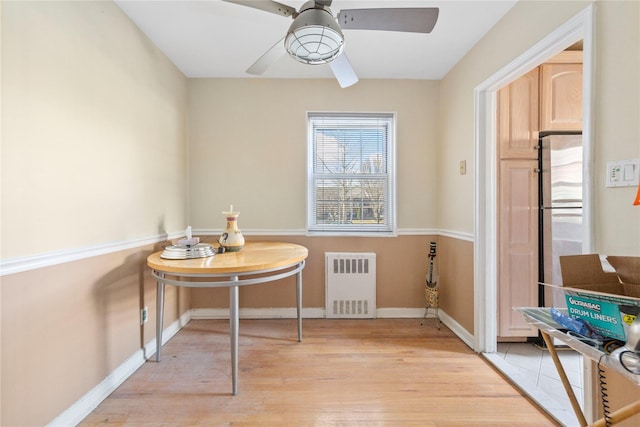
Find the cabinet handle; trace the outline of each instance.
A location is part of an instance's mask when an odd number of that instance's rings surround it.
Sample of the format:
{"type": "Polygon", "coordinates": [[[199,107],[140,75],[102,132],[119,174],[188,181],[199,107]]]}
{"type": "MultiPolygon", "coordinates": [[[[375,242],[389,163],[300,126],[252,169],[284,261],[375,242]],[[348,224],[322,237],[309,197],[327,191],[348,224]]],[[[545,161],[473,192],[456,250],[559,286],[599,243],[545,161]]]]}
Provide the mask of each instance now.
{"type": "Polygon", "coordinates": [[[534,168],[533,171],[535,173],[540,173],[541,171],[542,170],[538,168],[534,168]]]}

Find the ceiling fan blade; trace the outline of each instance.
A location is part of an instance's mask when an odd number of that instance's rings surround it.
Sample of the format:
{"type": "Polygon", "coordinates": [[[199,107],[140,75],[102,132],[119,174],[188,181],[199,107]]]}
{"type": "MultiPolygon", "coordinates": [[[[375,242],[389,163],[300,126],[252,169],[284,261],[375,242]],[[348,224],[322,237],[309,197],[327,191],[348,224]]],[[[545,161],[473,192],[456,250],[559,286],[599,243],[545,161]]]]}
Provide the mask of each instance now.
{"type": "Polygon", "coordinates": [[[224,1],[249,7],[277,14],[283,16],[292,16],[297,13],[296,9],[291,7],[274,1],[268,0],[222,0],[224,1]]]}
{"type": "Polygon", "coordinates": [[[246,70],[247,73],[257,75],[263,74],[268,68],[271,65],[275,62],[282,56],[286,53],[286,50],[283,43],[284,37],[274,45],[268,50],[253,64],[246,70]]]}
{"type": "Polygon", "coordinates": [[[436,24],[439,13],[439,8],[382,8],[378,9],[359,9],[341,10],[338,16],[338,23],[342,29],[360,29],[426,33],[430,33],[436,24]]]}
{"type": "Polygon", "coordinates": [[[338,82],[342,88],[346,88],[358,82],[358,78],[349,61],[345,53],[339,54],[339,56],[329,63],[331,69],[338,82]]]}

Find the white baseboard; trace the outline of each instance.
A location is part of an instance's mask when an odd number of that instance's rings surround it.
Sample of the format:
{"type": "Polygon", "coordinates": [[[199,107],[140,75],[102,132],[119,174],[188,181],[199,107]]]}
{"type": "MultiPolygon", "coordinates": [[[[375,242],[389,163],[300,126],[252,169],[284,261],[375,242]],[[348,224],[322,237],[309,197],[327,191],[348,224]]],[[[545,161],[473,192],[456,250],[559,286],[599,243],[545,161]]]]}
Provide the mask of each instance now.
{"type": "Polygon", "coordinates": [[[472,349],[474,349],[474,336],[452,318],[445,312],[439,309],[439,317],[443,324],[444,324],[457,336],[466,344],[472,349]]]}
{"type": "MultiPolygon", "coordinates": [[[[290,318],[297,318],[297,313],[295,308],[240,308],[239,313],[239,317],[245,319],[267,319],[290,318]]],[[[424,309],[420,308],[380,308],[376,310],[376,318],[421,318],[424,314],[424,309]]],[[[229,319],[229,308],[198,308],[191,310],[190,319],[229,319]]],[[[321,307],[310,307],[308,308],[303,308],[302,318],[326,318],[325,308],[321,307]]]]}
{"type": "Polygon", "coordinates": [[[376,318],[419,318],[423,317],[425,312],[424,308],[376,308],[376,318]]]}
{"type": "MultiPolygon", "coordinates": [[[[263,319],[286,318],[296,318],[296,308],[240,308],[239,317],[245,319],[263,319]]],[[[425,313],[424,308],[378,308],[376,311],[376,318],[422,318],[425,313]]],[[[470,333],[446,313],[442,310],[439,310],[438,314],[442,323],[446,326],[466,344],[471,348],[473,348],[474,339],[472,334],[470,333]]],[[[191,310],[191,319],[229,319],[229,309],[199,308],[191,310]]],[[[325,309],[322,307],[303,308],[302,318],[325,318],[325,309]]]]}
{"type": "MultiPolygon", "coordinates": [[[[87,416],[105,399],[118,387],[125,381],[153,355],[156,353],[156,342],[154,338],[137,351],[113,371],[101,382],[53,420],[46,425],[49,427],[63,427],[74,426],[78,424],[87,416]]],[[[190,321],[190,312],[186,311],[180,318],[163,330],[163,345],[170,339],[185,325],[190,321]]]]}
{"type": "MultiPolygon", "coordinates": [[[[438,316],[441,322],[446,326],[468,346],[473,349],[473,345],[474,339],[472,334],[465,329],[445,312],[441,308],[438,311],[438,316]]],[[[377,318],[423,318],[425,314],[425,308],[381,308],[377,310],[377,318]]],[[[432,311],[428,315],[433,316],[432,311]]]]}

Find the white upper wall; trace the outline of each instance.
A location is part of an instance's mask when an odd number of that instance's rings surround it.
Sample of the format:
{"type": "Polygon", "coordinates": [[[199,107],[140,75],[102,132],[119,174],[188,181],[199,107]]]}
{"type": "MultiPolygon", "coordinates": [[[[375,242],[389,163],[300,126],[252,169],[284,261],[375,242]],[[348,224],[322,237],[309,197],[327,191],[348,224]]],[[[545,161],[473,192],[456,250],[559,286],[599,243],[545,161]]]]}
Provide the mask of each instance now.
{"type": "MultiPolygon", "coordinates": [[[[2,242],[2,259],[122,241],[178,231],[190,221],[195,228],[218,229],[225,227],[220,212],[232,203],[241,213],[241,229],[301,231],[306,225],[306,111],[393,111],[398,113],[398,223],[400,230],[438,229],[473,234],[474,162],[473,89],[591,3],[520,1],[442,81],[363,80],[352,88],[341,90],[333,80],[187,80],[111,2],[2,2],[2,242]],[[459,175],[459,161],[467,161],[467,175],[459,175]]],[[[595,169],[596,249],[604,253],[640,253],[640,207],[631,206],[635,188],[606,189],[603,184],[606,161],[640,157],[639,90],[640,60],[639,3],[634,1],[597,2],[596,7],[595,169]]]]}
{"type": "Polygon", "coordinates": [[[595,248],[599,253],[617,255],[640,255],[640,206],[633,206],[634,197],[639,189],[635,187],[617,188],[605,188],[606,162],[630,159],[640,159],[640,1],[608,1],[597,3],[596,31],[595,108],[595,187],[596,223],[595,248]]]}
{"type": "Polygon", "coordinates": [[[113,2],[30,2],[2,2],[2,91],[1,238],[2,258],[7,259],[153,236],[182,228],[186,220],[186,188],[185,171],[186,155],[187,79],[138,29],[113,2]]]}
{"type": "MultiPolygon", "coordinates": [[[[640,251],[640,208],[632,204],[637,188],[606,189],[604,184],[605,166],[608,161],[640,157],[640,78],[640,3],[633,1],[608,1],[595,4],[596,39],[595,102],[594,122],[595,166],[594,187],[595,217],[595,250],[602,253],[639,255],[640,251]]],[[[441,228],[472,232],[474,225],[474,173],[473,162],[467,162],[469,175],[460,178],[457,167],[458,160],[474,158],[475,131],[474,116],[474,89],[582,10],[592,2],[576,1],[520,1],[472,50],[441,82],[440,105],[440,162],[442,169],[439,190],[441,197],[439,217],[441,228]],[[447,197],[454,193],[459,197],[447,197]]]]}
{"type": "Polygon", "coordinates": [[[439,82],[419,80],[362,80],[357,85],[342,90],[334,79],[192,79],[189,83],[189,145],[190,219],[195,229],[222,230],[226,221],[220,213],[231,205],[241,213],[238,222],[240,230],[304,233],[306,225],[307,131],[306,113],[310,111],[381,112],[397,112],[397,144],[398,228],[403,229],[433,229],[437,227],[437,201],[438,141],[436,135],[439,82]]]}

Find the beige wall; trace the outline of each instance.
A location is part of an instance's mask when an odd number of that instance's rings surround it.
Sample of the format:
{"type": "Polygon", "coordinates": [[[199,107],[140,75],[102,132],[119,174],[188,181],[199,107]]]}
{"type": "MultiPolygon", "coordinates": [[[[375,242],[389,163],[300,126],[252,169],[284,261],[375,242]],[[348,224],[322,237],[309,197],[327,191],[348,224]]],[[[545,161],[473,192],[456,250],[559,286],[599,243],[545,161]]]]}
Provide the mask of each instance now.
{"type": "MultiPolygon", "coordinates": [[[[145,263],[146,257],[160,246],[150,246],[128,250],[2,277],[2,396],[1,426],[29,426],[44,425],[69,407],[102,381],[114,370],[155,337],[155,284],[145,263]],[[140,308],[149,307],[149,322],[140,327],[140,308]]],[[[190,307],[190,294],[183,288],[167,287],[165,306],[165,327],[176,320],[190,307]]]]}
{"type": "Polygon", "coordinates": [[[595,218],[596,223],[595,250],[600,253],[616,255],[640,255],[640,206],[632,206],[638,187],[605,189],[606,163],[610,161],[640,158],[640,1],[607,1],[597,3],[596,36],[596,53],[597,59],[595,88],[595,203],[596,207],[595,218]]]}
{"type": "Polygon", "coordinates": [[[306,226],[306,172],[307,152],[306,115],[307,111],[397,112],[397,159],[398,227],[402,229],[423,229],[437,227],[437,194],[438,168],[437,111],[439,100],[439,83],[434,81],[363,81],[347,89],[341,89],[334,80],[234,79],[192,79],[189,85],[189,187],[191,225],[197,229],[219,229],[224,227],[221,211],[231,204],[240,212],[239,224],[241,229],[304,231],[306,226]]]}
{"type": "Polygon", "coordinates": [[[473,277],[474,270],[473,265],[473,242],[445,236],[440,236],[438,253],[437,257],[440,276],[440,284],[439,293],[441,309],[452,318],[473,336],[474,330],[474,300],[473,277]]]}
{"type": "MultiPolygon", "coordinates": [[[[438,242],[438,236],[400,236],[396,238],[337,237],[333,238],[297,236],[256,236],[246,235],[247,240],[277,240],[300,244],[308,248],[309,254],[303,274],[303,308],[325,308],[325,252],[376,252],[377,297],[377,309],[392,308],[423,308],[425,304],[423,288],[427,271],[427,257],[430,241],[438,242]]],[[[242,308],[280,308],[295,307],[294,277],[284,280],[257,286],[248,286],[240,289],[240,302],[242,308]]],[[[228,307],[228,289],[201,289],[193,288],[191,298],[193,308],[221,308],[228,307]]]]}
{"type": "MultiPolygon", "coordinates": [[[[640,64],[639,1],[600,1],[595,4],[595,45],[596,51],[594,115],[595,137],[594,193],[595,201],[595,251],[603,253],[634,255],[640,254],[640,208],[631,205],[637,188],[605,189],[605,169],[607,161],[640,158],[640,78],[640,64]]],[[[470,176],[458,177],[456,167],[458,160],[473,158],[474,142],[474,89],[591,3],[579,1],[554,1],[542,2],[525,0],[517,3],[507,14],[456,66],[441,82],[440,103],[440,161],[442,168],[439,191],[442,199],[439,212],[440,228],[471,232],[473,228],[473,205],[474,167],[469,167],[470,176]],[[462,197],[447,197],[453,193],[462,197]]]]}
{"type": "Polygon", "coordinates": [[[149,42],[113,2],[2,2],[2,258],[6,259],[156,235],[185,227],[186,183],[184,172],[186,148],[187,80],[167,58],[149,42]]]}
{"type": "MultiPolygon", "coordinates": [[[[473,234],[474,150],[473,89],[583,8],[588,2],[552,2],[522,1],[441,81],[363,81],[343,91],[331,80],[186,80],[111,2],[0,2],[2,14],[2,260],[156,236],[182,229],[188,223],[203,231],[223,228],[220,212],[232,203],[241,213],[239,226],[255,239],[276,238],[303,243],[311,249],[305,274],[304,307],[324,305],[323,251],[375,250],[379,255],[379,307],[421,307],[428,240],[438,240],[442,309],[464,328],[473,332],[473,243],[452,236],[473,234]],[[305,227],[305,112],[326,110],[355,111],[393,111],[398,113],[398,225],[402,233],[398,238],[312,238],[301,235],[305,227]],[[468,175],[458,175],[458,161],[467,160],[468,175]]],[[[120,363],[153,337],[155,292],[143,259],[158,246],[146,245],[138,248],[1,277],[1,425],[43,425],[84,395],[120,363]],[[137,322],[141,305],[149,305],[151,321],[142,329],[137,322]]],[[[630,206],[635,189],[604,189],[604,172],[606,161],[640,157],[639,5],[638,1],[597,3],[595,118],[596,162],[596,249],[601,252],[640,255],[640,208],[630,206]]],[[[167,324],[190,307],[213,307],[226,305],[204,291],[178,293],[173,288],[167,297],[167,324]]],[[[275,284],[242,291],[242,307],[279,306],[292,304],[291,295],[275,284]]]]}
{"type": "MultiPolygon", "coordinates": [[[[594,251],[607,254],[640,255],[640,208],[632,204],[637,188],[605,189],[605,169],[607,161],[640,158],[640,40],[640,1],[600,1],[595,4],[595,43],[594,134],[595,152],[594,179],[595,228],[594,251]]],[[[440,162],[443,166],[438,191],[441,195],[439,215],[441,229],[468,231],[473,229],[473,203],[474,169],[470,166],[471,177],[456,177],[455,166],[459,160],[473,156],[474,144],[474,89],[579,12],[591,2],[571,1],[520,1],[456,66],[441,82],[440,101],[440,162]],[[464,197],[446,197],[451,194],[460,194],[464,197]]],[[[453,300],[473,313],[473,305],[462,297],[473,293],[473,282],[458,281],[456,287],[458,293],[453,300]]],[[[612,397],[612,407],[620,407],[624,399],[612,397]]],[[[631,388],[623,381],[612,380],[613,386],[631,388]]],[[[460,313],[453,316],[459,322],[466,325],[460,313]]],[[[446,263],[453,260],[446,257],[446,263]]]]}
{"type": "MultiPolygon", "coordinates": [[[[6,2],[1,2],[2,18],[1,241],[2,259],[23,258],[157,236],[183,227],[186,222],[186,149],[187,79],[156,49],[112,2],[6,2]]],[[[150,245],[1,277],[0,292],[1,357],[0,426],[44,426],[97,385],[119,365],[155,336],[155,285],[145,267],[145,257],[156,247],[150,245]],[[150,321],[141,329],[139,322],[141,306],[149,305],[150,321]]],[[[190,307],[188,292],[168,292],[166,325],[174,321],[190,307]]]]}
{"type": "Polygon", "coordinates": [[[519,1],[504,17],[445,77],[441,82],[440,125],[440,161],[443,167],[438,191],[443,196],[443,202],[439,206],[440,227],[444,229],[473,232],[474,211],[475,157],[474,89],[486,80],[584,8],[588,2],[559,2],[519,1]],[[459,176],[457,168],[458,160],[467,159],[467,176],[459,176]],[[460,197],[445,197],[454,194],[460,197]]]}
{"type": "MultiPolygon", "coordinates": [[[[334,80],[195,79],[190,81],[189,168],[191,225],[196,229],[209,231],[222,228],[225,218],[219,213],[231,204],[241,212],[238,222],[247,239],[277,239],[295,242],[308,247],[310,254],[304,274],[304,307],[324,308],[324,252],[368,251],[377,253],[377,308],[419,308],[424,306],[422,287],[426,270],[426,256],[429,242],[434,237],[426,235],[437,227],[438,142],[436,136],[439,83],[432,81],[393,81],[365,80],[348,89],[341,89],[334,80]],[[391,238],[306,237],[306,186],[307,140],[306,115],[308,111],[381,111],[397,113],[397,160],[398,226],[403,235],[391,238]],[[252,235],[253,230],[270,236],[252,235]],[[288,232],[283,237],[277,234],[282,231],[288,232]]],[[[254,308],[273,307],[292,307],[295,301],[288,285],[270,284],[241,289],[241,306],[254,308]]],[[[194,290],[192,294],[193,308],[224,307],[228,305],[227,290],[194,290]]]]}

